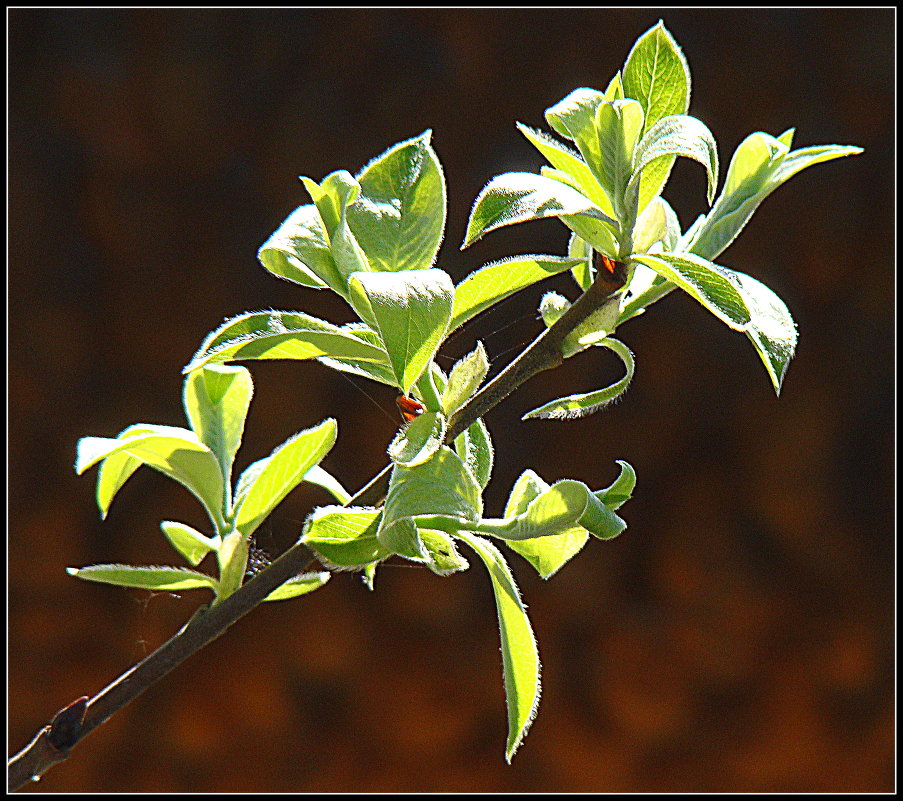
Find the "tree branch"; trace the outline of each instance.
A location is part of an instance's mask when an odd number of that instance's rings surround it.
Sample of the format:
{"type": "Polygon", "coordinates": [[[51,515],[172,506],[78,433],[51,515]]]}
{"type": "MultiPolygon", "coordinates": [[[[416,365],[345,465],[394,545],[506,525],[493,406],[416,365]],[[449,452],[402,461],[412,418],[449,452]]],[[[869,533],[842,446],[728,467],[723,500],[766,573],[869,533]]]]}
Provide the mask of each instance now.
{"type": "MultiPolygon", "coordinates": [[[[310,566],[310,550],[300,541],[219,604],[198,610],[179,632],[90,700],[84,697],[72,702],[57,713],[49,724],[39,731],[31,743],[8,761],[8,790],[18,790],[30,780],[36,780],[53,765],[66,759],[74,747],[89,733],[196,652],[222,634],[229,627],[259,604],[272,591],[310,566]]],[[[594,282],[556,322],[537,337],[529,347],[451,417],[445,442],[451,442],[463,431],[531,377],[562,362],[561,345],[568,334],[625,285],[626,265],[616,262],[613,273],[600,269],[594,282]]],[[[391,465],[385,468],[350,500],[348,505],[376,505],[385,497],[391,465]]]]}

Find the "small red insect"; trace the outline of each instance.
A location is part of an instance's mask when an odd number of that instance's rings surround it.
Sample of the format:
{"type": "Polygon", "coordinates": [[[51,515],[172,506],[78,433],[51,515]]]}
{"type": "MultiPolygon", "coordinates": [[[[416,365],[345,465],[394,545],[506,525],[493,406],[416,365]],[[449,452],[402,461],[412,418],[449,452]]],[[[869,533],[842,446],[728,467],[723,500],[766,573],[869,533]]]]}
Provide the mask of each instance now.
{"type": "Polygon", "coordinates": [[[603,254],[595,250],[594,255],[594,266],[598,269],[604,268],[610,275],[614,275],[615,271],[615,261],[603,254]],[[602,266],[598,265],[601,260],[602,266]]]}
{"type": "Polygon", "coordinates": [[[403,418],[407,422],[411,422],[426,410],[422,403],[412,398],[407,397],[403,395],[399,395],[396,402],[403,418]]]}

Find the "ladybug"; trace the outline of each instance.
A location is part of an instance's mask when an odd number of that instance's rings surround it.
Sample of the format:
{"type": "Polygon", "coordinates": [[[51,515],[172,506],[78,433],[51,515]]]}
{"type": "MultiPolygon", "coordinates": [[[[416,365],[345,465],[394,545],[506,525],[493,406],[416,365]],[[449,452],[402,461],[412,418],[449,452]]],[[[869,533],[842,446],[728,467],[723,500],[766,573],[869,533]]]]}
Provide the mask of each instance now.
{"type": "Polygon", "coordinates": [[[598,251],[594,251],[593,256],[594,267],[598,270],[603,269],[610,275],[614,275],[615,271],[615,261],[598,251]]]}
{"type": "Polygon", "coordinates": [[[400,413],[406,422],[411,422],[422,413],[425,409],[424,405],[415,399],[407,397],[404,395],[399,395],[396,400],[400,413]]]}

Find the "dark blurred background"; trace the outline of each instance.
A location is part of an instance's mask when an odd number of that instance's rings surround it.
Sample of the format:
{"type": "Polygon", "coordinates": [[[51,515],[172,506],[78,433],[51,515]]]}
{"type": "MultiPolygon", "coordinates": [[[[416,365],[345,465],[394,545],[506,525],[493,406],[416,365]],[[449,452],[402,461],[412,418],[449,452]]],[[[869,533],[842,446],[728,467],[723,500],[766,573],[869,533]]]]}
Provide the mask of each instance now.
{"type": "MultiPolygon", "coordinates": [[[[506,720],[494,602],[483,566],[443,579],[419,569],[382,568],[372,594],[350,573],[305,599],[264,605],[116,716],[35,787],[48,791],[888,791],[894,783],[894,325],[894,10],[667,10],[663,19],[688,56],[693,78],[691,110],[715,132],[724,171],[735,146],[751,131],[797,129],[795,144],[857,144],[866,153],[807,169],[770,197],[720,262],[757,276],[785,298],[800,327],[800,344],[779,400],[750,344],[679,292],[619,331],[637,356],[637,376],[623,402],[600,415],[569,423],[518,420],[525,411],[559,394],[596,388],[620,375],[612,354],[588,352],[528,384],[487,417],[500,457],[487,494],[487,513],[499,515],[512,482],[526,467],[604,487],[616,476],[615,458],[630,460],[639,476],[625,534],[609,544],[595,541],[548,583],[511,558],[540,643],[545,686],[539,716],[512,766],[503,763],[506,720]]],[[[459,249],[472,199],[497,172],[538,169],[542,159],[514,128],[515,120],[546,129],[542,111],[578,86],[604,87],[659,12],[639,10],[12,10],[9,18],[9,748],[19,750],[54,711],[81,694],[94,694],[173,633],[206,596],[144,593],[76,581],[64,569],[98,562],[179,563],[157,527],[161,518],[206,524],[192,496],[150,469],[135,474],[101,523],[93,498],[96,471],[78,478],[71,469],[80,435],[112,436],[133,421],[183,425],[180,371],[209,329],[245,309],[298,308],[341,323],[352,317],[337,297],[277,280],[258,266],[255,249],[306,196],[297,176],[358,169],[389,146],[431,127],[450,191],[447,233],[438,261],[455,279],[504,254],[565,251],[568,232],[555,220],[501,229],[462,253],[459,249]]],[[[398,422],[390,389],[306,362],[252,364],[256,385],[239,470],[300,429],[337,416],[341,438],[324,463],[354,491],[380,469],[398,422]]],[[[540,295],[551,287],[575,297],[574,284],[559,276],[486,315],[444,349],[445,367],[483,338],[498,370],[539,328],[534,314],[540,295]]],[[[260,531],[260,545],[277,554],[293,540],[311,506],[330,502],[321,489],[299,488],[260,531]]],[[[685,227],[704,209],[704,172],[681,160],[666,193],[685,227]]]]}

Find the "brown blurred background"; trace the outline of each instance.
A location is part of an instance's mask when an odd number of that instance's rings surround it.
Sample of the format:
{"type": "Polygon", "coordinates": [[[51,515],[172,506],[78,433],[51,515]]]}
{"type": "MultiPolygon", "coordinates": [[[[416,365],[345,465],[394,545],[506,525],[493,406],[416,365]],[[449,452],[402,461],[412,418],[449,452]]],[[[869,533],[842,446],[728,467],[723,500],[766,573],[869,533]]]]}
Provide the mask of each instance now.
{"type": "MultiPolygon", "coordinates": [[[[487,513],[499,514],[512,482],[524,468],[605,487],[625,458],[639,473],[635,497],[623,510],[629,529],[613,543],[593,542],[548,583],[511,557],[540,645],[545,686],[539,716],[510,768],[503,760],[506,723],[495,611],[483,566],[443,579],[418,569],[384,568],[372,594],[350,573],[308,598],[261,607],[102,727],[35,788],[50,791],[888,791],[894,784],[893,311],[893,10],[667,10],[663,19],[688,56],[693,78],[692,113],[708,124],[718,140],[723,172],[736,145],[751,131],[797,129],[796,144],[858,144],[866,153],[808,169],[769,198],[721,262],[759,277],[785,298],[800,327],[800,343],[779,400],[750,344],[684,295],[675,293],[619,332],[637,356],[637,376],[623,402],[601,415],[570,423],[518,421],[522,413],[557,394],[596,388],[618,376],[617,360],[601,351],[580,355],[556,373],[535,379],[486,418],[501,456],[487,494],[487,513]]],[[[515,120],[546,129],[542,111],[578,86],[603,87],[659,13],[641,10],[445,10],[9,10],[9,434],[9,749],[18,750],[65,702],[97,691],[173,633],[205,596],[143,593],[76,581],[63,568],[100,562],[179,563],[157,528],[161,518],[206,523],[191,495],[149,469],[134,475],[101,523],[93,498],[96,471],[78,478],[71,469],[80,435],[112,436],[133,421],[183,425],[180,371],[207,332],[227,316],[260,308],[298,308],[343,323],[351,315],[337,298],[276,280],[257,265],[255,250],[293,208],[308,201],[296,176],[357,169],[388,146],[431,127],[450,191],[447,236],[438,261],[457,280],[491,259],[515,253],[564,252],[568,233],[555,220],[499,230],[465,252],[459,250],[471,202],[490,176],[508,170],[536,170],[542,160],[514,128],[515,120]]],[[[340,422],[340,441],[324,463],[353,491],[380,469],[398,422],[389,388],[336,374],[315,363],[251,364],[257,389],[237,467],[242,469],[293,433],[332,415],[340,422]]],[[[548,288],[576,294],[563,277],[525,292],[448,344],[445,367],[482,337],[498,369],[537,331],[536,303],[548,288]]],[[[276,554],[297,536],[301,519],[327,495],[302,487],[287,499],[260,533],[260,544],[276,554]]],[[[666,193],[685,227],[704,209],[704,171],[682,160],[666,193]]]]}

